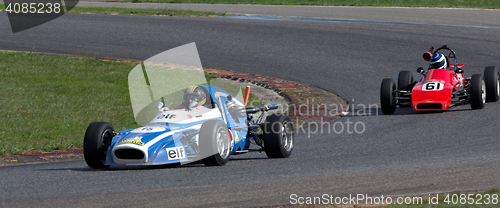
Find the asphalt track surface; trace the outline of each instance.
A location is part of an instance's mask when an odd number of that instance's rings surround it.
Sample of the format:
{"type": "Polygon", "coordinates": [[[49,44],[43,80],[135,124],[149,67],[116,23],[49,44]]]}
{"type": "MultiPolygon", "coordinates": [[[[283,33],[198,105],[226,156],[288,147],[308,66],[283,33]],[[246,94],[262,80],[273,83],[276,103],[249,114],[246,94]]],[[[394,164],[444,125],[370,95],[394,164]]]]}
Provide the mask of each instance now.
{"type": "MultiPolygon", "coordinates": [[[[384,116],[378,108],[357,112],[379,102],[379,89],[382,78],[394,76],[401,70],[413,70],[426,64],[420,55],[431,46],[449,45],[456,51],[460,62],[465,63],[465,76],[483,72],[485,65],[500,65],[500,18],[483,20],[480,14],[470,20],[487,22],[490,28],[469,27],[476,24],[456,22],[457,26],[404,24],[346,21],[310,21],[245,19],[214,17],[169,17],[90,15],[67,15],[36,28],[12,34],[5,13],[0,13],[0,49],[43,52],[142,60],[161,52],[191,42],[196,42],[203,66],[270,76],[312,84],[338,94],[354,105],[354,112],[336,121],[351,128],[340,133],[327,132],[326,125],[323,133],[297,133],[295,148],[290,159],[267,159],[264,153],[252,153],[236,156],[224,167],[207,167],[195,164],[182,167],[142,168],[114,168],[106,170],[94,170],[87,167],[84,160],[0,167],[0,205],[6,207],[57,207],[79,206],[90,207],[113,206],[208,207],[249,207],[290,203],[290,195],[307,196],[365,194],[377,196],[423,194],[462,190],[480,190],[500,187],[500,152],[499,129],[500,103],[488,103],[483,110],[471,110],[469,105],[458,106],[441,113],[424,113],[398,108],[395,115],[384,116]],[[366,127],[362,133],[353,132],[354,123],[362,123],[366,127]]],[[[410,10],[412,15],[418,15],[418,10],[410,10]]]]}

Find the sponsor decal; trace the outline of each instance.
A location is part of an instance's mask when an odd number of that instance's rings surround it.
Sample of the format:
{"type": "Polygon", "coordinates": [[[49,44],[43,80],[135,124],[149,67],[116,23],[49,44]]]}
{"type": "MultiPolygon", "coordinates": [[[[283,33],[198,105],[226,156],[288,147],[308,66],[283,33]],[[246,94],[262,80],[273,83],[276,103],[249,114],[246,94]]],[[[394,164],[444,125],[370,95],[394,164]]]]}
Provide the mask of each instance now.
{"type": "Polygon", "coordinates": [[[187,117],[190,119],[192,119],[192,116],[188,114],[187,117]]]}
{"type": "Polygon", "coordinates": [[[175,118],[177,116],[174,114],[163,114],[165,115],[161,115],[156,118],[159,119],[166,119],[166,120],[175,118]]]}
{"type": "Polygon", "coordinates": [[[237,131],[234,135],[235,135],[235,142],[239,142],[240,141],[239,134],[237,131]]]}
{"type": "Polygon", "coordinates": [[[133,137],[135,138],[130,138],[120,142],[117,144],[127,144],[132,143],[130,144],[135,144],[143,146],[145,144],[141,141],[142,137],[133,137]]]}
{"type": "Polygon", "coordinates": [[[186,153],[185,155],[184,147],[174,147],[172,148],[166,148],[166,152],[168,157],[168,161],[169,160],[183,159],[186,158],[186,153]]]}
{"type": "Polygon", "coordinates": [[[163,127],[149,127],[145,126],[147,127],[143,127],[136,129],[135,129],[130,132],[135,133],[151,133],[165,131],[165,128],[163,127]]]}
{"type": "Polygon", "coordinates": [[[431,82],[440,82],[444,84],[445,82],[445,81],[437,79],[429,79],[431,80],[427,80],[426,83],[431,82]]]}

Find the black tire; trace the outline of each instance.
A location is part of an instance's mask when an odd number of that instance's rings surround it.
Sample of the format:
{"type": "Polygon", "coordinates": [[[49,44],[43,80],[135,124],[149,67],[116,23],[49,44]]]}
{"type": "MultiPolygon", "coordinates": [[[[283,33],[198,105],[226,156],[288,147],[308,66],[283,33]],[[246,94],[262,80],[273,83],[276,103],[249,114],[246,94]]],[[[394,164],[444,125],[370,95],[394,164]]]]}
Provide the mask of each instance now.
{"type": "MultiPolygon", "coordinates": [[[[406,91],[412,90],[414,79],[412,72],[408,71],[400,71],[400,72],[398,75],[398,90],[408,90],[406,91]]],[[[409,107],[411,106],[411,102],[406,102],[404,103],[399,103],[398,105],[401,107],[409,107]]]]}
{"type": "Polygon", "coordinates": [[[408,71],[400,71],[398,77],[398,88],[396,89],[403,90],[411,90],[412,85],[413,87],[414,78],[412,72],[408,71]]]}
{"type": "Polygon", "coordinates": [[[496,66],[489,66],[485,68],[484,73],[484,78],[486,89],[486,101],[489,102],[495,102],[499,100],[500,86],[500,77],[499,72],[496,66]]]}
{"type": "Polygon", "coordinates": [[[287,115],[277,114],[274,114],[267,116],[264,125],[263,134],[264,148],[266,155],[270,158],[286,158],[290,156],[292,152],[294,145],[294,133],[293,124],[291,120],[287,115]]]}
{"type": "Polygon", "coordinates": [[[387,115],[389,114],[393,114],[395,112],[396,106],[396,98],[393,93],[397,90],[396,85],[394,80],[390,78],[387,78],[382,81],[380,94],[381,108],[383,113],[387,115]]]}
{"type": "Polygon", "coordinates": [[[200,132],[199,136],[200,152],[202,158],[202,162],[207,166],[223,166],[228,162],[231,151],[231,141],[228,129],[226,124],[221,120],[210,120],[203,123],[200,132]]]}
{"type": "Polygon", "coordinates": [[[475,74],[471,76],[470,85],[470,101],[471,107],[473,110],[478,109],[482,109],[486,100],[485,89],[485,84],[483,76],[480,74],[475,74]]]}
{"type": "Polygon", "coordinates": [[[88,166],[94,168],[106,168],[110,165],[104,165],[102,160],[105,160],[113,137],[114,137],[114,129],[112,125],[106,122],[92,122],[88,127],[85,134],[84,139],[84,145],[83,149],[84,155],[85,160],[88,166]]]}

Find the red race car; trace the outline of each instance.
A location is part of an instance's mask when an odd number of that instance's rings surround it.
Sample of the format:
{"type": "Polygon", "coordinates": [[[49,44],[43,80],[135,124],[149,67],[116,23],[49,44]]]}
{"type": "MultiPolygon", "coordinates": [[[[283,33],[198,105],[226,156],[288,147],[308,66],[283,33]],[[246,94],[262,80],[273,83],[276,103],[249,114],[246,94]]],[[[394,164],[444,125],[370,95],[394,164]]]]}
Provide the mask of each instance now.
{"type": "Polygon", "coordinates": [[[494,66],[489,66],[484,69],[484,77],[480,74],[475,74],[468,78],[463,78],[464,64],[458,64],[455,52],[444,44],[443,46],[435,50],[432,46],[428,52],[423,53],[423,59],[431,63],[427,71],[420,67],[416,71],[424,76],[418,82],[414,81],[413,74],[409,71],[401,71],[398,76],[397,84],[392,78],[387,78],[382,81],[380,95],[381,107],[383,114],[394,114],[397,104],[401,107],[411,107],[417,111],[440,111],[447,110],[454,102],[460,102],[469,101],[472,109],[482,109],[485,102],[495,102],[499,99],[500,87],[500,78],[498,69],[494,66]]]}

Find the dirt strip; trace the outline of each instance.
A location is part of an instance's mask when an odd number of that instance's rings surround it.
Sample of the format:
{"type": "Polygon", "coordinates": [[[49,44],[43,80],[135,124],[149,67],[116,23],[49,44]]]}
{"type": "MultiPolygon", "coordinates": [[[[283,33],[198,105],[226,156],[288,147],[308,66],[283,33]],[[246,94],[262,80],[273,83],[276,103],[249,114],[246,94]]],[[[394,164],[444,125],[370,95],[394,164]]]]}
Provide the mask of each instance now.
{"type": "MultiPolygon", "coordinates": [[[[292,121],[299,125],[304,125],[310,122],[322,123],[323,122],[332,122],[348,111],[348,103],[337,95],[311,85],[275,78],[251,74],[214,69],[204,68],[205,72],[210,75],[213,75],[241,82],[247,82],[261,86],[276,92],[289,101],[288,110],[287,114],[291,117],[292,121]]],[[[0,156],[0,166],[33,163],[83,159],[83,148],[76,149],[60,150],[55,151],[8,155],[0,156]]],[[[123,61],[125,60],[108,60],[111,61],[123,61]]],[[[135,61],[125,61],[126,62],[131,62],[135,63],[135,61]]]]}
{"type": "Polygon", "coordinates": [[[299,124],[306,122],[330,122],[335,120],[348,111],[349,106],[347,101],[332,93],[314,86],[297,82],[280,79],[271,77],[261,76],[260,75],[206,68],[204,69],[207,74],[242,82],[247,82],[261,86],[274,91],[281,95],[291,103],[288,107],[288,111],[287,113],[293,121],[299,124]]]}
{"type": "Polygon", "coordinates": [[[47,152],[40,152],[21,154],[8,155],[4,155],[0,156],[0,166],[8,165],[25,164],[31,163],[48,162],[63,161],[70,160],[83,159],[83,148],[76,148],[78,149],[59,150],[47,152]]]}

